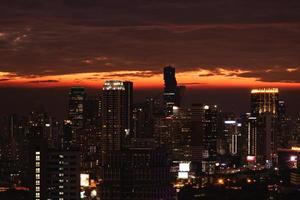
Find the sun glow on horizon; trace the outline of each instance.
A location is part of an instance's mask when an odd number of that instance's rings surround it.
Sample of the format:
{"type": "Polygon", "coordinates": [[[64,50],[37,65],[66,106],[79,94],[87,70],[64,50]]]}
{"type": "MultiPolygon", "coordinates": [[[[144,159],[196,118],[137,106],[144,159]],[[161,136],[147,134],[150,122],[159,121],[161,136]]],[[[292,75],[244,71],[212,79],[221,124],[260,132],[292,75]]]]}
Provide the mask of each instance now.
{"type": "MultiPolygon", "coordinates": [[[[164,85],[162,73],[155,73],[151,71],[116,71],[114,72],[101,72],[79,73],[59,75],[31,76],[20,76],[6,72],[0,72],[0,87],[13,87],[36,88],[70,87],[73,86],[82,86],[92,88],[101,88],[105,80],[124,80],[133,81],[135,88],[147,89],[154,88],[160,88],[164,85]]],[[[200,70],[175,73],[178,85],[184,85],[190,88],[242,88],[265,87],[292,88],[300,88],[300,83],[274,82],[266,82],[260,81],[255,78],[251,78],[239,77],[239,74],[246,71],[234,71],[221,69],[216,73],[214,74],[207,70],[200,70]]]]}

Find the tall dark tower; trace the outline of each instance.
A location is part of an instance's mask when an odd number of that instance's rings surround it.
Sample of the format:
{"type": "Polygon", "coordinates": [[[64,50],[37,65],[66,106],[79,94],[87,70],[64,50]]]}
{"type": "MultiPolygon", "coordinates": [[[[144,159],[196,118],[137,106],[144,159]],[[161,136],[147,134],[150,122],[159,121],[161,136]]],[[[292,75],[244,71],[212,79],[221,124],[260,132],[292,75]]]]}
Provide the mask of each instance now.
{"type": "Polygon", "coordinates": [[[84,88],[80,87],[73,87],[70,89],[69,96],[68,115],[68,119],[71,121],[72,125],[73,128],[78,129],[83,128],[84,124],[84,109],[86,97],[86,93],[84,88]]]}
{"type": "Polygon", "coordinates": [[[172,66],[168,66],[164,68],[164,81],[165,85],[164,90],[164,96],[163,94],[164,100],[164,104],[165,114],[168,115],[172,114],[172,110],[174,105],[175,107],[177,100],[177,83],[175,75],[175,68],[171,67],[172,66]]]}
{"type": "Polygon", "coordinates": [[[127,133],[125,131],[126,123],[126,112],[127,108],[125,98],[125,89],[124,82],[120,81],[112,80],[104,83],[102,94],[102,125],[102,149],[105,151],[120,151],[127,133]]]}

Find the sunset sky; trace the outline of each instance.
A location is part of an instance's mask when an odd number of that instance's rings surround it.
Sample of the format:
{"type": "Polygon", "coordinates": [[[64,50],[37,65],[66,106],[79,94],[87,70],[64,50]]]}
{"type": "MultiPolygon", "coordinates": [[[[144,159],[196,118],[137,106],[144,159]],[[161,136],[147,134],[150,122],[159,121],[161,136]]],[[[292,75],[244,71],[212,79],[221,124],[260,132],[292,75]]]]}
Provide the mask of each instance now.
{"type": "Polygon", "coordinates": [[[34,88],[53,87],[67,87],[78,85],[95,88],[99,88],[105,79],[117,79],[134,81],[136,88],[157,88],[162,87],[162,68],[167,65],[176,66],[178,83],[193,88],[241,88],[264,87],[300,88],[300,1],[296,0],[254,0],[250,1],[234,0],[187,0],[183,1],[173,0],[133,0],[127,1],[113,0],[0,0],[0,87],[34,88]]]}

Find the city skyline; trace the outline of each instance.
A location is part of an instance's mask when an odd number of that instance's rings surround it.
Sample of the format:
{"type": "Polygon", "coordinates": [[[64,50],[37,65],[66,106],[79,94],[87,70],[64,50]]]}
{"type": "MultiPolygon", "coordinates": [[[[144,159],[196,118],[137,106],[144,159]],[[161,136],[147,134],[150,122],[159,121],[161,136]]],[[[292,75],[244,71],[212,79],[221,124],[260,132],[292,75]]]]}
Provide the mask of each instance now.
{"type": "Polygon", "coordinates": [[[300,0],[294,0],[120,0],[0,0],[0,147],[0,200],[199,200],[300,200],[300,80],[300,0]]]}

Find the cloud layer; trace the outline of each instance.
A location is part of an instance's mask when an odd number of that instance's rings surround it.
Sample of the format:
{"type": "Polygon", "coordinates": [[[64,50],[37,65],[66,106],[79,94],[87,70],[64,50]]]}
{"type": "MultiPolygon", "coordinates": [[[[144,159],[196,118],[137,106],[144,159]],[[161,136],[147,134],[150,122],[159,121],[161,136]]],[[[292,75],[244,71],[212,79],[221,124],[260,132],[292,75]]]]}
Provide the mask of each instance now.
{"type": "Polygon", "coordinates": [[[250,1],[232,0],[194,0],[181,1],[173,0],[132,0],[128,1],[104,0],[0,0],[0,72],[4,73],[1,77],[1,84],[18,77],[26,78],[31,83],[61,83],[54,77],[65,75],[81,73],[98,73],[113,72],[107,78],[127,77],[131,75],[133,77],[148,78],[161,72],[162,67],[169,64],[176,66],[178,72],[199,72],[199,84],[204,77],[227,76],[242,78],[252,78],[258,81],[267,82],[277,82],[300,83],[300,2],[296,0],[285,1],[281,0],[250,1]],[[50,77],[52,79],[36,80],[31,80],[33,77],[50,77]],[[139,71],[133,75],[131,71],[139,71]],[[119,75],[120,70],[125,73],[119,75]],[[203,70],[209,73],[203,74],[203,70]]]}

